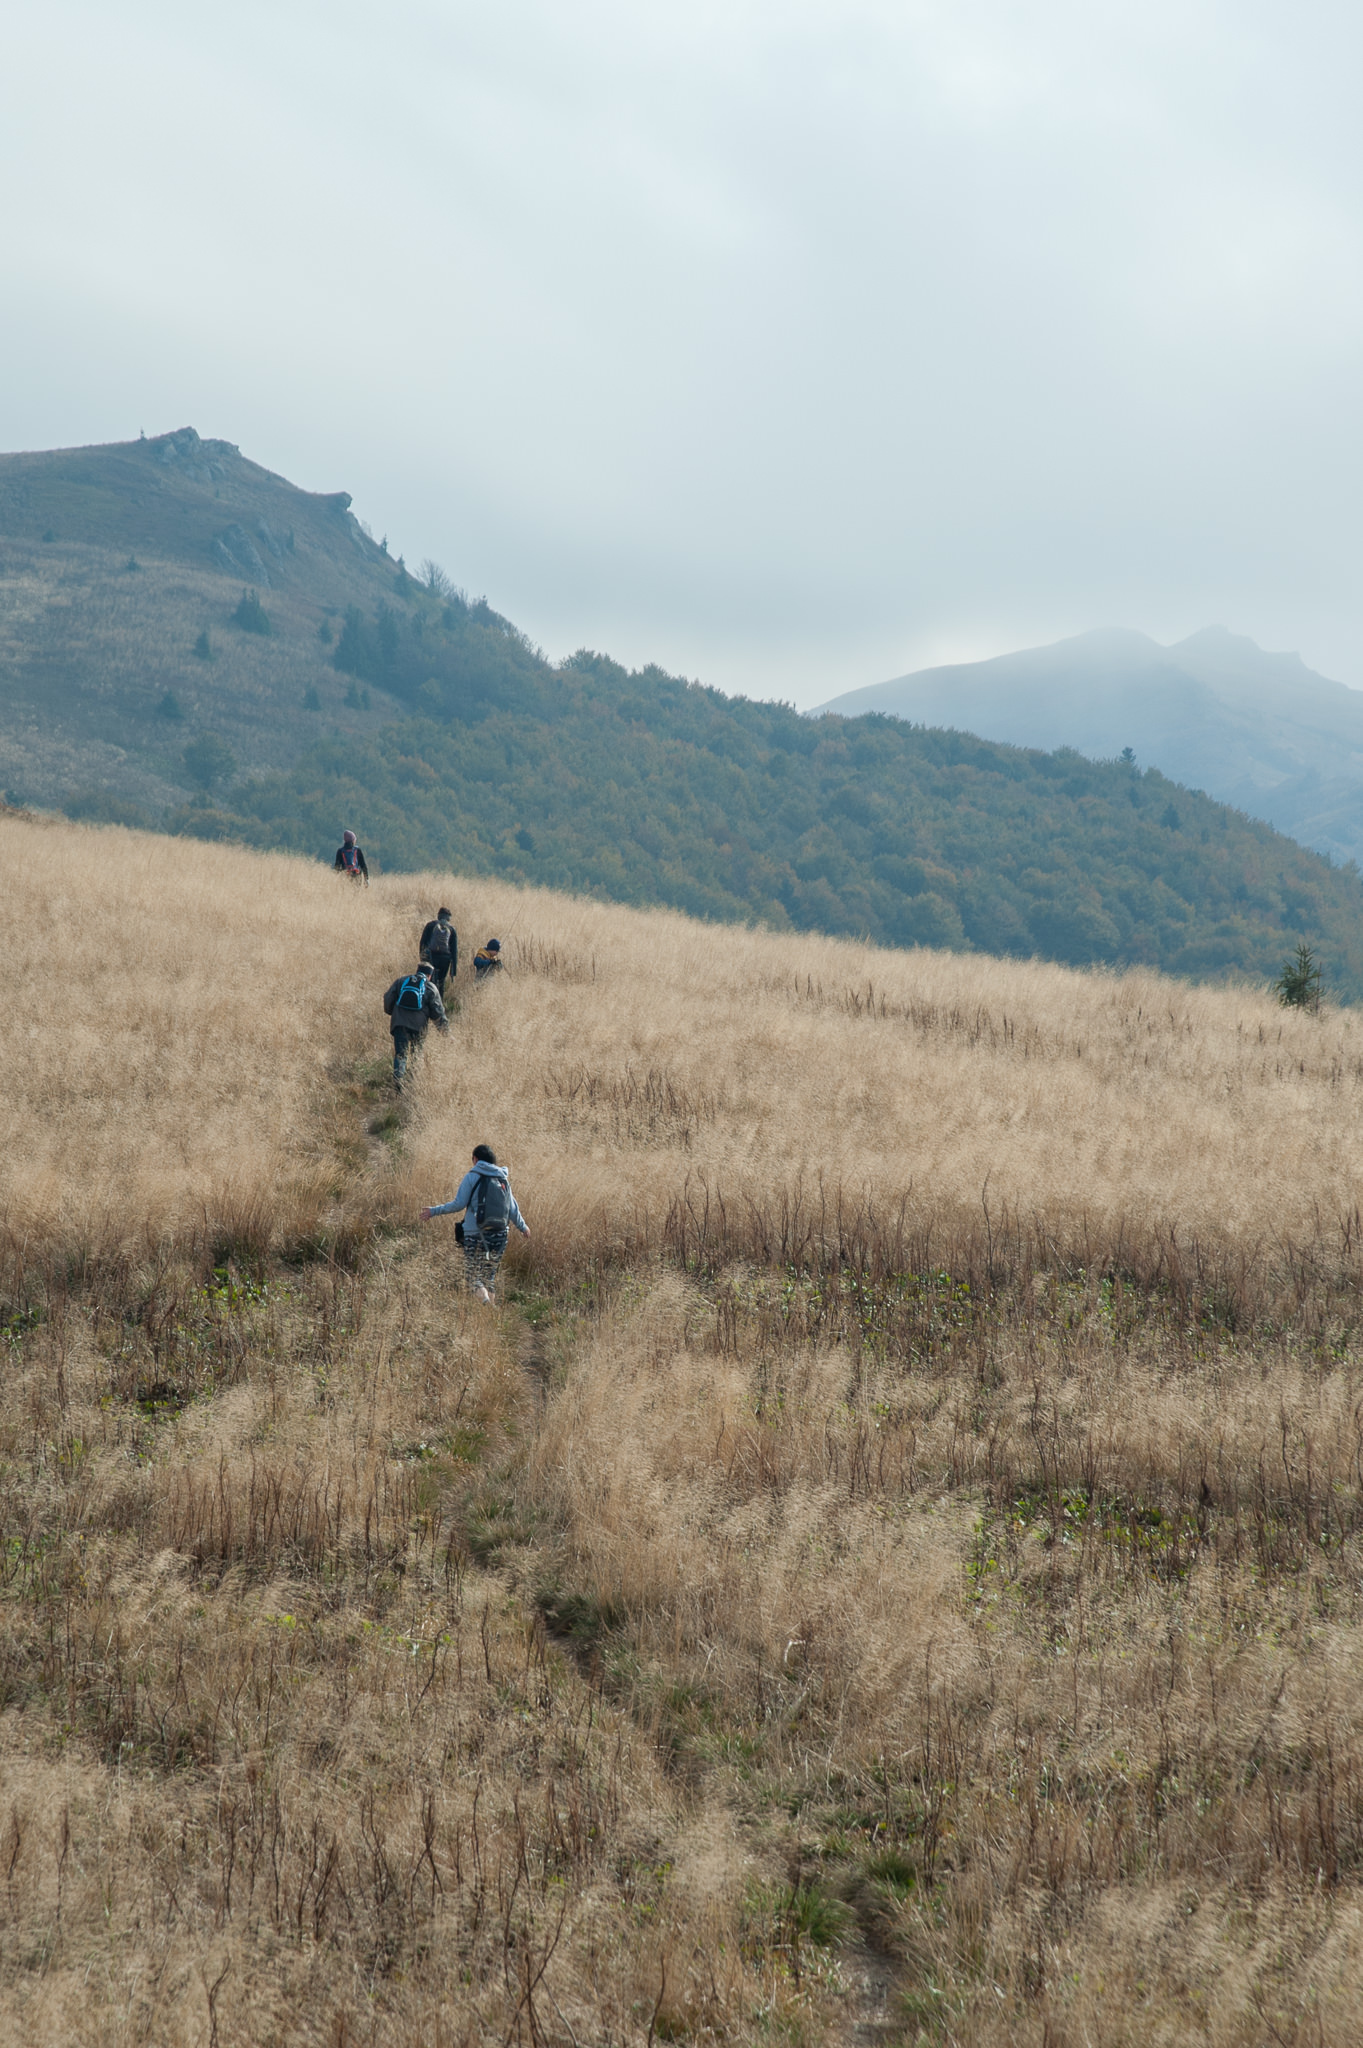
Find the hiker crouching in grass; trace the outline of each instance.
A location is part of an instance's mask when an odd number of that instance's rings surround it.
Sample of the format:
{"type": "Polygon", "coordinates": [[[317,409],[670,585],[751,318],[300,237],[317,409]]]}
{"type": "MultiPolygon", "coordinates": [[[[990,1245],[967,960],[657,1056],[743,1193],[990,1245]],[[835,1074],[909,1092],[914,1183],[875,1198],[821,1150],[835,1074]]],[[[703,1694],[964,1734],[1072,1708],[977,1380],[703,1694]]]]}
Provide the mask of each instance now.
{"type": "Polygon", "coordinates": [[[393,1040],[393,1072],[395,1088],[400,1093],[409,1055],[420,1047],[429,1022],[433,1021],[441,1032],[448,1030],[448,1021],[438,988],[433,983],[431,962],[422,960],[414,974],[401,976],[392,983],[383,998],[383,1007],[390,1020],[390,1029],[393,1040]]]}
{"type": "Polygon", "coordinates": [[[474,960],[476,982],[480,983],[489,977],[496,971],[504,969],[504,963],[500,957],[501,949],[500,940],[491,937],[486,945],[475,953],[474,960]]]}
{"type": "Polygon", "coordinates": [[[468,1288],[483,1302],[493,1301],[493,1287],[508,1238],[508,1224],[513,1224],[526,1238],[530,1234],[510,1188],[508,1175],[488,1146],[480,1144],[473,1148],[472,1163],[452,1201],[420,1210],[421,1220],[463,1211],[463,1224],[456,1226],[456,1235],[463,1247],[468,1288]]]}
{"type": "Polygon", "coordinates": [[[440,907],[435,918],[425,925],[421,934],[420,951],[422,957],[430,961],[438,989],[443,997],[447,976],[457,974],[458,947],[457,935],[452,926],[452,913],[447,907],[440,907]]]}

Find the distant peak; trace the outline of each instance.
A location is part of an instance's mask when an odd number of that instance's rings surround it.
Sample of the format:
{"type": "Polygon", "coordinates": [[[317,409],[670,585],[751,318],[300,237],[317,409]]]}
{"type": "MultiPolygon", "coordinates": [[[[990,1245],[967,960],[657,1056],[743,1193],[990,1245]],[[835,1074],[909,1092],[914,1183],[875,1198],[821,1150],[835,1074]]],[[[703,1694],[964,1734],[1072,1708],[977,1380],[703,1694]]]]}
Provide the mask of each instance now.
{"type": "Polygon", "coordinates": [[[239,456],[239,446],[220,439],[203,439],[191,425],[146,439],[136,444],[154,453],[156,459],[163,462],[173,462],[177,460],[198,461],[207,456],[239,456]]]}

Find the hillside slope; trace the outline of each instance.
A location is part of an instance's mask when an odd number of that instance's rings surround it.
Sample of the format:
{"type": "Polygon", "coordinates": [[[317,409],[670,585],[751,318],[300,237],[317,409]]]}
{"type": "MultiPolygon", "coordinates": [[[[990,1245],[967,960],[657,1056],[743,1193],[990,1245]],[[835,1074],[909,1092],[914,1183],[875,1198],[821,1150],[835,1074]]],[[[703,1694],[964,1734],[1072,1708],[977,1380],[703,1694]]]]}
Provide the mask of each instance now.
{"type": "Polygon", "coordinates": [[[1245,811],[1337,860],[1363,859],[1363,694],[1309,671],[1296,654],[1267,653],[1244,637],[1211,627],[1167,648],[1133,631],[1096,630],[1056,644],[978,662],[927,669],[844,694],[821,709],[848,717],[877,712],[933,726],[950,726],[1026,748],[1072,748],[1094,759],[1112,759],[1130,746],[1141,763],[1245,811]]]}
{"type": "Polygon", "coordinates": [[[1,2037],[47,2045],[502,2042],[915,2043],[1015,2048],[1206,2041],[1352,2044],[1363,2016],[1363,1346],[1360,1342],[1363,1015],[1287,1015],[1261,993],[768,932],[725,947],[706,924],[445,873],[381,877],[367,893],[289,856],[0,815],[0,1517],[1,2037]],[[455,982],[455,1035],[431,1043],[397,1103],[378,997],[441,896],[467,929],[507,931],[511,971],[481,988],[455,982]],[[527,1215],[489,1308],[464,1291],[449,1222],[417,1213],[450,1193],[475,1140],[497,1148],[527,1215]],[[86,903],[100,876],[99,1001],[52,1025],[52,960],[86,903]]]}
{"type": "Polygon", "coordinates": [[[330,641],[348,604],[380,601],[395,570],[350,514],[348,494],[308,494],[243,457],[234,446],[187,429],[131,444],[0,456],[0,789],[15,801],[153,821],[196,791],[184,747],[209,732],[220,737],[246,771],[285,763],[322,734],[361,733],[380,724],[385,706],[366,709],[330,666],[330,641]],[[257,590],[270,634],[242,630],[232,619],[244,590],[257,590]],[[318,709],[304,708],[309,688],[317,692],[318,709]]]}
{"type": "Polygon", "coordinates": [[[187,430],[140,444],[3,459],[0,470],[0,768],[10,789],[84,815],[329,856],[348,824],[382,867],[440,864],[727,920],[1094,964],[1152,963],[1187,976],[1274,975],[1301,939],[1317,949],[1336,997],[1363,996],[1363,883],[1289,841],[1149,771],[1008,747],[879,718],[807,720],[786,706],[733,700],[650,668],[635,673],[586,650],[555,666],[481,599],[471,603],[434,569],[419,583],[361,532],[342,494],[317,498],[187,430]],[[257,597],[234,622],[244,587],[257,597]]]}

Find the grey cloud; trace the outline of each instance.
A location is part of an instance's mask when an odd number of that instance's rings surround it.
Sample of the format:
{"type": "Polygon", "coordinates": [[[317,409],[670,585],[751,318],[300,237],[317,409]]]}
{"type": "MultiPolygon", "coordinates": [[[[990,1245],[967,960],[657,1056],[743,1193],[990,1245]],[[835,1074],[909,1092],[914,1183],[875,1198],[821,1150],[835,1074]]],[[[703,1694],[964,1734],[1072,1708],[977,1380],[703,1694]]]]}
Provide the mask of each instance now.
{"type": "Polygon", "coordinates": [[[304,484],[353,490],[359,511],[413,557],[434,556],[556,652],[587,641],[736,688],[812,702],[914,665],[1120,623],[1172,640],[1216,618],[1363,684],[1363,630],[1353,593],[1359,534],[1362,146],[1352,102],[1363,24],[1344,6],[1003,4],[583,5],[245,5],[225,15],[133,0],[118,12],[56,0],[24,21],[0,82],[0,178],[8,195],[0,437],[8,447],[111,438],[192,421],[304,484]]]}

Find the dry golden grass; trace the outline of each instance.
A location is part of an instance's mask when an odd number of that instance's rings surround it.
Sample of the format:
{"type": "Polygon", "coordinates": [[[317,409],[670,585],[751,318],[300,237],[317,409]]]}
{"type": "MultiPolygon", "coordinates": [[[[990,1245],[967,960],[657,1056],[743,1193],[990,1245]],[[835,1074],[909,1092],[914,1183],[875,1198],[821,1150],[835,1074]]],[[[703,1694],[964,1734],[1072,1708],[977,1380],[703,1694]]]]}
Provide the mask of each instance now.
{"type": "Polygon", "coordinates": [[[6,2033],[76,2042],[836,2040],[1047,2044],[1352,2042],[1363,2014],[1363,1374],[1359,1373],[1359,1028],[1352,1013],[1294,1018],[1259,994],[754,934],[442,878],[387,878],[363,895],[303,862],[0,816],[6,874],[1,1339],[0,2014],[6,2033]],[[512,970],[459,1003],[397,1111],[378,999],[439,900],[454,902],[464,950],[499,929],[512,970]],[[450,1194],[476,1139],[506,1158],[534,1236],[511,1246],[499,1312],[473,1311],[457,1287],[449,1225],[416,1226],[416,1207],[450,1194]]]}

